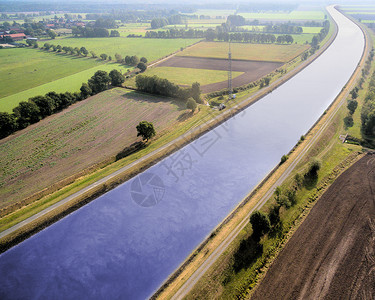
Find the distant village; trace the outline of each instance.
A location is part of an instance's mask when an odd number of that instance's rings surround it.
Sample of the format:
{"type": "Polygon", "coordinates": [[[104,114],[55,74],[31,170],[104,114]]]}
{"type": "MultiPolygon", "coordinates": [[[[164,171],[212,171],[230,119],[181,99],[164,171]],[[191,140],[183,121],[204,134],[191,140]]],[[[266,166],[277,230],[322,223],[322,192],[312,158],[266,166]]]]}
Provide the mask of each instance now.
{"type": "Polygon", "coordinates": [[[75,14],[73,18],[69,13],[59,17],[56,15],[51,18],[43,18],[43,20],[35,21],[32,18],[26,17],[24,22],[20,23],[10,17],[4,18],[5,13],[1,15],[3,21],[0,27],[0,44],[3,48],[10,47],[23,47],[27,45],[24,43],[18,43],[23,40],[30,41],[37,41],[40,39],[54,38],[63,34],[69,34],[72,32],[72,28],[76,27],[85,28],[86,25],[91,25],[95,23],[95,21],[85,22],[82,21],[82,16],[78,15],[78,18],[75,14]]]}

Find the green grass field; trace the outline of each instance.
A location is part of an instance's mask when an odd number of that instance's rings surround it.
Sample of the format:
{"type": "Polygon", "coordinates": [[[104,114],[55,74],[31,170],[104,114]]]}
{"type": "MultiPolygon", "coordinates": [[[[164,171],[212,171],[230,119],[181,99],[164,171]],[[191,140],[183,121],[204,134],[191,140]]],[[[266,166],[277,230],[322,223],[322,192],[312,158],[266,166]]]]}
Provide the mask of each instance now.
{"type": "Polygon", "coordinates": [[[122,26],[115,30],[119,31],[121,37],[126,37],[130,34],[140,35],[144,36],[146,31],[151,30],[150,25],[150,23],[129,23],[122,26]]]}
{"type": "Polygon", "coordinates": [[[246,19],[265,19],[286,20],[324,20],[325,14],[323,11],[293,11],[289,13],[242,13],[240,12],[237,14],[242,16],[246,19]]]}
{"type": "MultiPolygon", "coordinates": [[[[236,43],[232,43],[231,46],[233,59],[237,59],[261,61],[266,61],[285,62],[289,61],[307,49],[310,46],[298,44],[285,45],[271,44],[256,44],[236,43]]],[[[228,52],[228,43],[222,42],[203,42],[176,54],[182,56],[206,57],[219,58],[227,58],[228,52]]]]}
{"type": "MultiPolygon", "coordinates": [[[[311,42],[313,37],[316,34],[309,33],[311,34],[292,34],[291,36],[293,37],[294,41],[294,43],[301,44],[305,44],[306,42],[310,43],[311,42]]],[[[276,39],[278,35],[279,37],[279,34],[276,34],[276,39]]]]}
{"type": "Polygon", "coordinates": [[[82,83],[87,81],[95,72],[99,70],[103,70],[109,72],[114,69],[116,69],[123,73],[125,73],[128,67],[120,65],[116,63],[108,63],[106,64],[101,64],[95,67],[70,75],[60,79],[55,80],[51,82],[43,84],[15,94],[0,99],[0,112],[12,112],[12,109],[17,106],[19,102],[28,100],[28,98],[40,95],[43,95],[51,91],[54,91],[60,93],[69,91],[70,92],[78,92],[80,88],[82,83]]]}
{"type": "Polygon", "coordinates": [[[198,41],[199,39],[154,39],[132,38],[126,38],[122,37],[116,38],[78,38],[69,37],[48,41],[52,44],[64,46],[79,47],[85,46],[88,51],[93,51],[98,55],[105,53],[114,57],[115,53],[120,53],[123,57],[127,55],[136,55],[139,57],[145,56],[149,62],[160,58],[179,50],[181,47],[185,47],[198,41]]]}
{"type": "MultiPolygon", "coordinates": [[[[21,101],[26,101],[31,97],[44,94],[51,91],[62,92],[68,91],[73,92],[79,91],[82,82],[86,82],[97,70],[104,70],[108,72],[115,68],[125,73],[129,66],[123,66],[116,63],[104,63],[100,60],[61,54],[57,54],[53,52],[48,53],[42,50],[30,49],[2,49],[0,52],[0,91],[0,111],[11,112],[14,107],[21,101]]],[[[196,39],[158,40],[160,39],[115,38],[99,39],[61,38],[49,42],[51,43],[75,47],[85,46],[89,51],[93,50],[98,55],[102,53],[106,53],[113,56],[117,52],[123,55],[137,55],[140,57],[145,56],[151,61],[161,58],[190,44],[198,40],[196,39]]]]}
{"type": "Polygon", "coordinates": [[[44,51],[33,49],[17,48],[19,49],[2,49],[0,52],[0,99],[10,95],[18,93],[26,90],[70,75],[85,70],[101,65],[102,63],[93,59],[85,58],[77,59],[76,57],[46,53],[44,51]]]}
{"type": "MultiPolygon", "coordinates": [[[[201,85],[205,85],[209,84],[223,81],[227,80],[228,76],[228,72],[226,71],[209,70],[201,69],[186,68],[170,67],[155,67],[157,68],[152,68],[146,71],[143,75],[151,76],[155,75],[161,78],[165,78],[172,82],[176,84],[183,85],[190,85],[198,81],[201,85]]],[[[133,78],[125,82],[126,86],[135,87],[135,78],[133,78]]],[[[241,72],[232,72],[233,79],[234,78],[244,73],[241,72]]]]}

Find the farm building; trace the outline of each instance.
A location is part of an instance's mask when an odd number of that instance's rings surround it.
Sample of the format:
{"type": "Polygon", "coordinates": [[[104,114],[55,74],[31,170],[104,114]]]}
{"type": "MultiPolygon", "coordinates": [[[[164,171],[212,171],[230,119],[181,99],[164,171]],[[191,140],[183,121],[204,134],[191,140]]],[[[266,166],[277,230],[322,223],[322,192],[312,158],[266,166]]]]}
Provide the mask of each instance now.
{"type": "Polygon", "coordinates": [[[9,37],[12,38],[13,41],[18,41],[26,38],[26,35],[23,33],[19,33],[15,34],[5,34],[1,36],[0,37],[1,38],[9,37]]]}

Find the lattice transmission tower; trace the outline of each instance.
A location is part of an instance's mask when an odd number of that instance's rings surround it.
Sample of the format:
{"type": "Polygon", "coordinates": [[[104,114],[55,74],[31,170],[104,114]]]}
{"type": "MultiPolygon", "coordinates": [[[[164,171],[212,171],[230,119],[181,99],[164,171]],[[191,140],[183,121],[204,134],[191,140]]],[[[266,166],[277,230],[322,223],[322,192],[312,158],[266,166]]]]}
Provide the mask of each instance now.
{"type": "Polygon", "coordinates": [[[229,99],[232,99],[232,92],[233,94],[232,85],[232,61],[231,46],[231,42],[229,41],[228,57],[228,61],[229,65],[228,68],[228,95],[229,99]]]}

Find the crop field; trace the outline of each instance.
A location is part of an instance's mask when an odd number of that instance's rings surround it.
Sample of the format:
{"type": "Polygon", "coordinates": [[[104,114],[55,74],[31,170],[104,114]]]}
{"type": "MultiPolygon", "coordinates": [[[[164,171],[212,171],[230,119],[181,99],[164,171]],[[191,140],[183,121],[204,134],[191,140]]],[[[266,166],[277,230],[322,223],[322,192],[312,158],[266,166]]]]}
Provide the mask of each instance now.
{"type": "Polygon", "coordinates": [[[240,12],[237,14],[242,16],[246,19],[264,19],[285,20],[324,20],[325,14],[323,11],[301,11],[295,10],[289,13],[244,13],[240,12]]]}
{"type": "Polygon", "coordinates": [[[122,37],[114,38],[78,38],[68,37],[66,38],[58,39],[49,41],[52,44],[64,46],[79,47],[85,46],[88,51],[93,51],[98,55],[105,53],[113,57],[117,53],[121,54],[123,57],[127,55],[131,56],[136,55],[139,57],[145,56],[149,62],[163,57],[178,50],[182,47],[185,47],[198,41],[200,39],[154,39],[132,38],[126,38],[122,37]]]}
{"type": "MultiPolygon", "coordinates": [[[[282,65],[282,63],[272,62],[245,61],[236,60],[232,62],[233,79],[233,87],[237,87],[257,80],[273,71],[282,65]],[[239,72],[240,76],[236,76],[239,72]]],[[[216,70],[216,72],[224,72],[223,75],[227,73],[228,65],[228,61],[225,59],[210,58],[194,57],[189,57],[175,56],[159,64],[158,66],[162,67],[185,68],[187,75],[192,70],[197,70],[194,72],[204,72],[208,70],[216,70]]],[[[204,84],[200,81],[202,93],[207,93],[224,89],[228,86],[227,78],[223,77],[223,81],[216,77],[214,83],[204,84]]]]}
{"type": "Polygon", "coordinates": [[[102,93],[75,104],[62,112],[49,117],[19,132],[0,141],[0,208],[28,196],[65,178],[86,169],[91,166],[114,157],[125,148],[139,140],[135,127],[141,120],[147,120],[154,123],[157,133],[173,127],[180,122],[177,118],[185,112],[185,105],[167,98],[145,95],[117,88],[102,93]]]}
{"type": "Polygon", "coordinates": [[[19,49],[2,49],[0,52],[0,99],[5,97],[40,85],[49,82],[56,80],[75,73],[101,65],[101,63],[95,60],[87,58],[77,59],[76,57],[46,53],[44,51],[33,49],[17,48],[19,49]]]}
{"type": "MultiPolygon", "coordinates": [[[[194,82],[198,82],[202,85],[205,85],[223,81],[226,81],[228,77],[228,72],[224,70],[201,69],[195,68],[173,67],[162,66],[153,68],[147,70],[144,75],[151,76],[155,75],[161,78],[165,78],[174,83],[180,85],[187,85],[191,86],[194,82]]],[[[131,86],[135,87],[135,78],[133,78],[125,83],[127,86],[131,86]]],[[[243,72],[232,72],[233,79],[243,74],[243,72]]],[[[189,64],[185,65],[188,66],[189,64]]]]}
{"type": "MultiPolygon", "coordinates": [[[[289,45],[267,44],[257,44],[231,43],[232,59],[279,62],[287,62],[300,54],[304,51],[308,49],[309,45],[293,44],[289,45]]],[[[215,58],[227,58],[228,54],[228,43],[220,42],[202,42],[176,54],[179,56],[206,57],[215,58]]]]}

